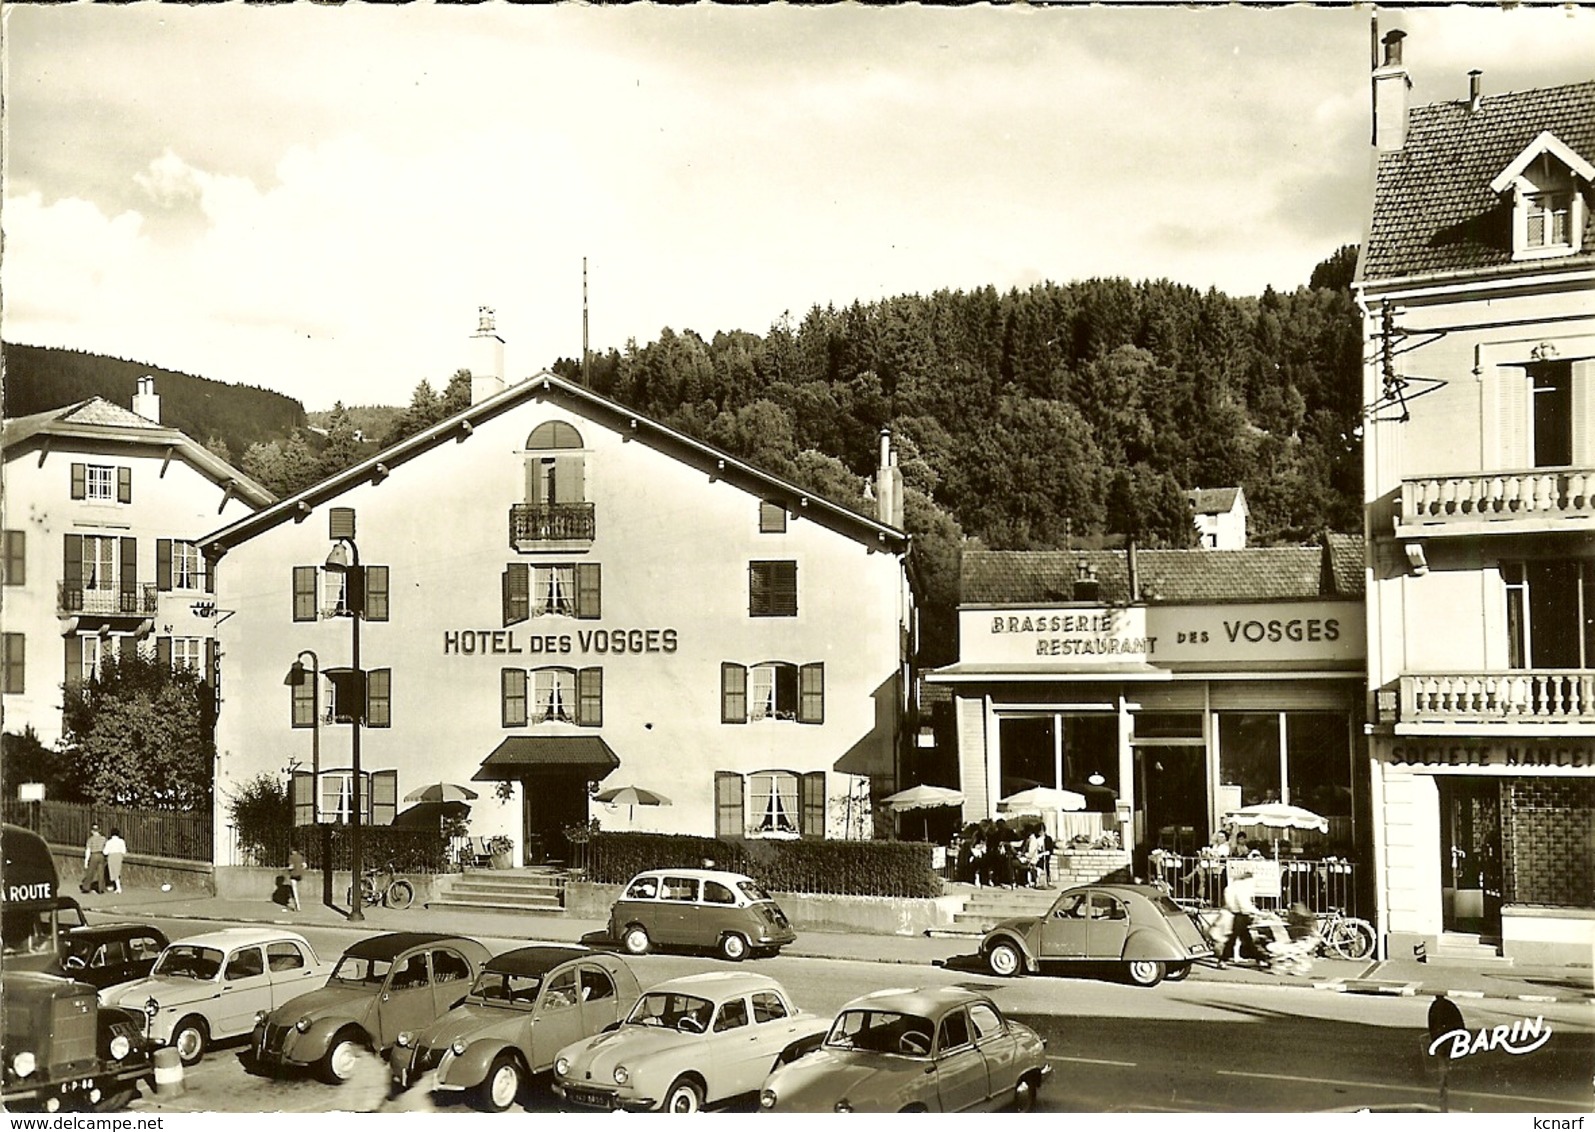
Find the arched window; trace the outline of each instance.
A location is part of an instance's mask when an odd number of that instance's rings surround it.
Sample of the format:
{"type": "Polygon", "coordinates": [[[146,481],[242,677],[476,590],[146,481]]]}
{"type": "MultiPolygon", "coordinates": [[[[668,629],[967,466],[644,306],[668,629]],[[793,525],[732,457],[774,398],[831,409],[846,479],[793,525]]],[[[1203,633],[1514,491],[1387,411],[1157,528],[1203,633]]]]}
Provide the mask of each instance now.
{"type": "Polygon", "coordinates": [[[587,500],[586,453],[580,433],[571,425],[562,421],[547,421],[534,428],[527,438],[525,457],[525,500],[512,509],[512,543],[520,550],[549,549],[551,543],[590,543],[594,535],[593,505],[587,500]]]}

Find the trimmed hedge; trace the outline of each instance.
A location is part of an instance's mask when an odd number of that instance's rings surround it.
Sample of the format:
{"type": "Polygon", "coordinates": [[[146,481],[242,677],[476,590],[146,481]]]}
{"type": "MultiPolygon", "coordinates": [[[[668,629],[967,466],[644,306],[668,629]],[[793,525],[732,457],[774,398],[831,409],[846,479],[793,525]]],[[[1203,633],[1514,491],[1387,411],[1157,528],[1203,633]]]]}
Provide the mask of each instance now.
{"type": "MultiPolygon", "coordinates": [[[[382,867],[392,860],[398,872],[446,872],[445,847],[436,831],[378,826],[362,826],[362,864],[367,868],[382,867]]],[[[302,852],[312,870],[322,868],[322,839],[324,830],[331,830],[330,846],[333,869],[346,870],[351,868],[352,838],[348,827],[341,825],[295,826],[291,832],[291,844],[302,852]]],[[[280,862],[286,864],[286,845],[280,862]]]]}
{"type": "Polygon", "coordinates": [[[925,843],[874,841],[768,840],[729,841],[697,836],[623,832],[598,832],[589,845],[589,877],[597,883],[622,884],[640,872],[654,868],[703,867],[708,860],[714,867],[748,874],[772,892],[919,898],[932,898],[942,895],[941,879],[932,871],[932,846],[925,843]]]}

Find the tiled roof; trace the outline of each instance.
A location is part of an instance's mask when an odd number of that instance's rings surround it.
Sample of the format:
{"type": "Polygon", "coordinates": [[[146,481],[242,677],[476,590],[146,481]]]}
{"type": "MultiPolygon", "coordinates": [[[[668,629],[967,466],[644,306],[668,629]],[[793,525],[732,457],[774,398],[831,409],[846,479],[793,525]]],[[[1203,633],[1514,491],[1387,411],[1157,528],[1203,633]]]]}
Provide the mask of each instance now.
{"type": "MultiPolygon", "coordinates": [[[[1255,548],[1236,550],[1143,550],[1136,554],[1142,601],[1148,604],[1197,604],[1363,597],[1362,537],[1331,535],[1326,546],[1255,548]]],[[[1038,605],[1072,601],[1081,562],[1095,570],[1101,604],[1120,604],[1130,600],[1126,556],[1123,551],[971,551],[963,554],[961,570],[961,602],[967,605],[990,604],[1038,605]]]]}
{"type": "Polygon", "coordinates": [[[1492,192],[1489,184],[1543,131],[1548,131],[1586,160],[1595,162],[1595,81],[1485,97],[1475,112],[1465,100],[1417,107],[1410,110],[1404,147],[1379,155],[1370,228],[1359,270],[1365,281],[1447,272],[1498,269],[1537,271],[1568,266],[1587,267],[1595,258],[1595,209],[1587,209],[1581,254],[1512,264],[1510,201],[1492,192]]]}
{"type": "Polygon", "coordinates": [[[1193,489],[1186,492],[1196,514],[1218,514],[1227,513],[1233,509],[1241,489],[1237,487],[1209,489],[1193,489]]]}

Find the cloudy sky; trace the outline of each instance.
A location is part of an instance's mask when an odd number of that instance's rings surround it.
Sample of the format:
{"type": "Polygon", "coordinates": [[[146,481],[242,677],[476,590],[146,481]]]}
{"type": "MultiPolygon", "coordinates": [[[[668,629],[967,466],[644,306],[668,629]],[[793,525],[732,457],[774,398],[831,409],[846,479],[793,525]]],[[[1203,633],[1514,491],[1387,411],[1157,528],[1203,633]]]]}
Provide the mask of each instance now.
{"type": "MultiPolygon", "coordinates": [[[[1241,295],[1296,287],[1336,246],[1361,239],[1368,169],[1370,12],[1341,9],[708,7],[334,7],[79,5],[6,7],[3,323],[5,341],[86,349],[294,395],[309,407],[405,402],[423,377],[438,384],[463,363],[478,304],[495,307],[512,375],[580,354],[582,259],[589,261],[592,347],[601,350],[656,338],[661,328],[765,331],[786,312],[904,293],[1112,275],[1166,278],[1241,295]]],[[[1482,68],[1486,93],[1595,78],[1595,10],[1382,9],[1379,29],[1404,28],[1415,104],[1465,96],[1469,68],[1482,68]]]]}

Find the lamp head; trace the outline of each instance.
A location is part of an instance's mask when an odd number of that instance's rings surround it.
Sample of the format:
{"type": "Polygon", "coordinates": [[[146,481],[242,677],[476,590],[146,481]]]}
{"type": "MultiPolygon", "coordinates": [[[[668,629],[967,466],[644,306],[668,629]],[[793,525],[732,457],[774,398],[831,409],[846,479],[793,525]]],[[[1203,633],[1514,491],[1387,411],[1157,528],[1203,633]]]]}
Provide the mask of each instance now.
{"type": "Polygon", "coordinates": [[[333,547],[326,560],[325,565],[327,569],[342,572],[348,570],[352,563],[349,547],[346,541],[340,539],[333,547]]]}
{"type": "Polygon", "coordinates": [[[296,659],[291,666],[283,682],[285,686],[302,686],[306,681],[308,674],[304,664],[296,659]]]}

